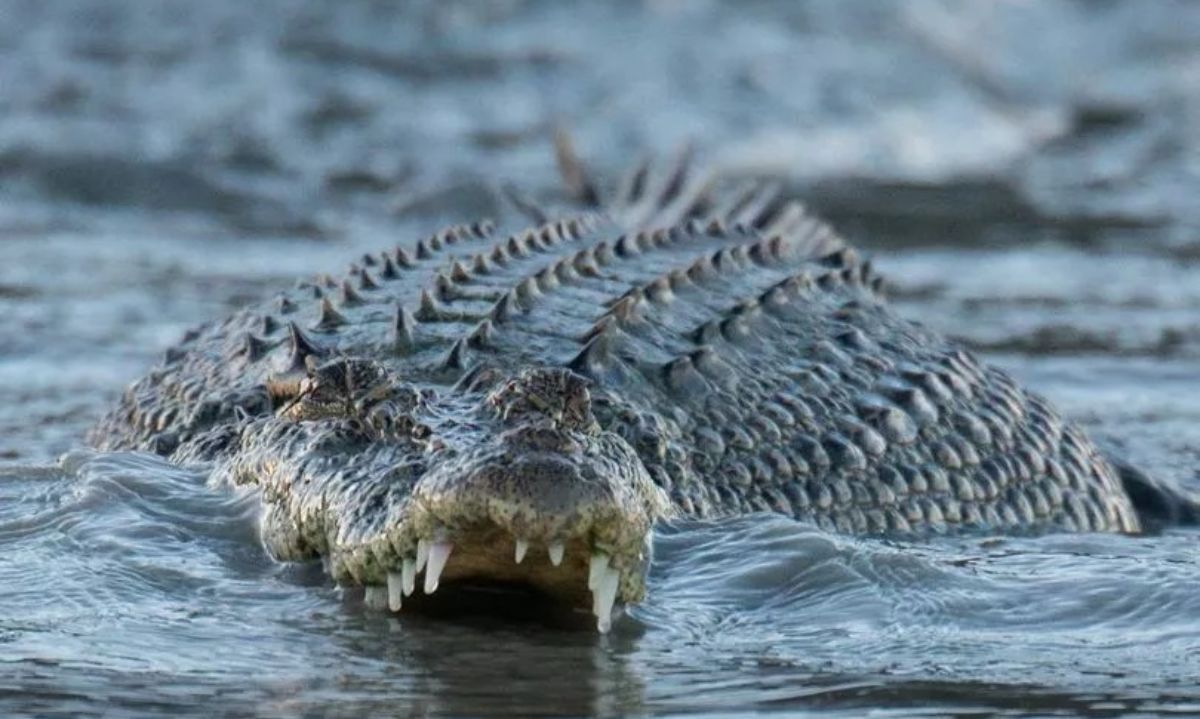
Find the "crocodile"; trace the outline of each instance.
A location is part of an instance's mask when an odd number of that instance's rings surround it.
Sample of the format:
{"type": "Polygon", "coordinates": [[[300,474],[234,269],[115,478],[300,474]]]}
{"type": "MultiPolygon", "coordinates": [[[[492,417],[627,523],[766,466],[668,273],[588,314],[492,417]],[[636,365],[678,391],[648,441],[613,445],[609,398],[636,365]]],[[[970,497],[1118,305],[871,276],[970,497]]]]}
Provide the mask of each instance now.
{"type": "MultiPolygon", "coordinates": [[[[885,301],[885,280],[861,253],[769,183],[734,187],[696,170],[686,154],[666,167],[639,162],[611,192],[603,192],[568,146],[559,146],[560,166],[575,202],[557,215],[512,195],[532,221],[507,233],[490,220],[460,224],[356,260],[345,274],[305,280],[271,300],[190,330],[89,434],[100,449],[146,451],[209,468],[216,481],[261,488],[261,541],[278,560],[321,560],[334,582],[362,587],[368,607],[397,612],[414,593],[424,601],[442,584],[480,582],[527,587],[563,606],[592,611],[601,632],[610,629],[615,607],[644,599],[654,525],[675,517],[708,517],[777,512],[832,532],[914,538],[950,532],[1032,533],[1051,531],[1142,532],[1145,526],[1119,468],[1044,399],[944,337],[895,313],[885,301]]],[[[1137,484],[1143,500],[1158,496],[1137,484]]]]}

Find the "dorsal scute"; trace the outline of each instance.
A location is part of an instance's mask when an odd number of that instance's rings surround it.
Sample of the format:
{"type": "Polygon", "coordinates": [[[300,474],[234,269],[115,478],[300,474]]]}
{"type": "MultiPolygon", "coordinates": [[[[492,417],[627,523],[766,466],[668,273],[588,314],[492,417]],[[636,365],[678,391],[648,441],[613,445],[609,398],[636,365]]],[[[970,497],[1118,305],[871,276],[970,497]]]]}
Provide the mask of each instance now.
{"type": "Polygon", "coordinates": [[[793,203],[767,209],[774,193],[750,188],[715,214],[686,213],[673,223],[649,228],[626,227],[615,216],[589,212],[571,215],[495,237],[491,226],[456,225],[352,267],[351,282],[328,282],[323,277],[311,285],[320,295],[315,327],[334,333],[383,303],[390,326],[387,346],[395,360],[429,371],[464,370],[478,359],[516,366],[524,364],[566,365],[613,379],[672,361],[702,346],[738,345],[763,330],[757,314],[793,311],[805,292],[843,292],[848,285],[869,289],[879,283],[871,269],[828,228],[793,203]]]}
{"type": "MultiPolygon", "coordinates": [[[[841,248],[830,231],[801,213],[792,212],[767,235],[751,225],[695,218],[651,231],[622,232],[618,224],[591,215],[554,221],[506,236],[435,278],[434,291],[424,292],[417,317],[423,321],[444,321],[458,317],[454,310],[460,303],[471,310],[458,314],[471,320],[445,341],[466,340],[466,347],[493,353],[499,358],[598,367],[613,358],[616,332],[626,339],[621,350],[630,356],[678,353],[714,336],[714,316],[749,297],[758,302],[781,304],[802,286],[812,286],[812,274],[796,275],[797,266],[814,263],[818,251],[833,252],[841,248]],[[467,297],[456,295],[449,283],[468,284],[483,293],[467,297]],[[480,342],[479,318],[487,318],[487,342],[480,342]],[[709,328],[701,331],[694,319],[707,317],[709,328]]],[[[723,332],[739,330],[735,324],[726,323],[723,332]]]]}

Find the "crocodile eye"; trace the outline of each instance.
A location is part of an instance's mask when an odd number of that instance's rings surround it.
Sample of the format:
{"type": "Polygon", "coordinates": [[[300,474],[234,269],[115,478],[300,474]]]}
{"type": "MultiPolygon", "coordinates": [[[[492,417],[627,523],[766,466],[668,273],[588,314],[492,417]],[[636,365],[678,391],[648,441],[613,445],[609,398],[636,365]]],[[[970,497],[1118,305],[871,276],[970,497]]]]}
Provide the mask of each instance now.
{"type": "Polygon", "coordinates": [[[277,416],[295,421],[302,421],[335,418],[362,420],[363,426],[370,426],[380,418],[372,419],[372,411],[380,404],[396,405],[390,409],[417,407],[419,400],[412,388],[402,382],[384,366],[373,360],[341,357],[319,365],[310,361],[305,378],[283,377],[270,380],[268,386],[277,416]]]}
{"type": "Polygon", "coordinates": [[[344,394],[317,383],[309,383],[306,387],[302,381],[300,390],[297,395],[277,410],[277,416],[297,421],[313,420],[327,418],[347,418],[353,416],[344,394]]]}

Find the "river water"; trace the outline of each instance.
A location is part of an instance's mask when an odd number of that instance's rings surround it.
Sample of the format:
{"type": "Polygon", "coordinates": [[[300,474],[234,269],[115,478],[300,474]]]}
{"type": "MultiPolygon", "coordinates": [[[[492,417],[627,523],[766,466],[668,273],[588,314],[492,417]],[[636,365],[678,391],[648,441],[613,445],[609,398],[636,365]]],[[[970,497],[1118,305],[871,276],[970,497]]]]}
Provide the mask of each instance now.
{"type": "Polygon", "coordinates": [[[0,716],[38,715],[725,715],[1200,715],[1200,530],[1175,526],[1156,536],[983,537],[910,543],[836,537],[776,516],[668,526],[658,532],[648,601],[621,618],[608,636],[504,618],[385,616],[363,611],[360,594],[331,587],[317,567],[273,563],[256,542],[257,499],[151,457],[87,451],[81,436],[103,410],[188,327],[445,222],[501,213],[501,184],[553,199],[552,129],[567,126],[600,177],[611,177],[646,149],[666,154],[688,139],[728,174],[774,177],[874,255],[903,314],[959,338],[1051,399],[1113,453],[1164,480],[1200,490],[1200,18],[1200,6],[1181,2],[637,3],[573,6],[557,3],[352,3],[0,2],[0,716]]]}

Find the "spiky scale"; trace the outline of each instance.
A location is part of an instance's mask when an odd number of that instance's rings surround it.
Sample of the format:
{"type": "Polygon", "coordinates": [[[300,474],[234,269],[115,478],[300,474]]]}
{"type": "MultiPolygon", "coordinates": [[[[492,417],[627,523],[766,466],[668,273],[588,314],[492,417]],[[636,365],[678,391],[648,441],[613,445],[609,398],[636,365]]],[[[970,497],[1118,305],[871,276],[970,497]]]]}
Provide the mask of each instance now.
{"type": "Polygon", "coordinates": [[[358,287],[362,290],[374,290],[379,289],[379,285],[369,271],[364,268],[358,274],[358,287]]]}
{"type": "Polygon", "coordinates": [[[579,278],[579,274],[575,269],[571,262],[571,258],[567,257],[560,260],[554,264],[552,270],[556,283],[569,283],[573,282],[579,278]]]}
{"type": "Polygon", "coordinates": [[[466,340],[460,338],[453,344],[443,360],[441,365],[443,369],[452,370],[462,370],[466,368],[469,351],[466,340]]]}
{"type": "Polygon", "coordinates": [[[504,249],[508,256],[515,258],[522,258],[528,256],[528,241],[515,235],[510,237],[504,249]]]}
{"type": "Polygon", "coordinates": [[[456,259],[452,264],[450,275],[451,280],[457,283],[464,283],[470,281],[471,278],[470,273],[464,265],[456,259]]]}
{"type": "Polygon", "coordinates": [[[305,368],[307,357],[321,357],[326,354],[325,350],[307,336],[295,321],[288,323],[289,335],[289,355],[285,371],[305,368]]]}
{"type": "Polygon", "coordinates": [[[458,295],[455,283],[448,275],[439,272],[435,277],[434,283],[437,300],[445,302],[453,299],[458,295]]]}
{"type": "Polygon", "coordinates": [[[628,235],[623,235],[617,239],[614,245],[614,251],[618,256],[626,259],[635,257],[641,253],[641,249],[638,245],[635,239],[628,235]]]}
{"type": "Polygon", "coordinates": [[[344,280],[341,284],[340,291],[340,304],[344,307],[350,307],[364,304],[365,300],[351,284],[348,280],[344,280]]]}
{"type": "Polygon", "coordinates": [[[270,314],[266,314],[262,318],[259,324],[259,330],[262,335],[269,336],[278,330],[280,326],[278,320],[270,314]]]}
{"type": "Polygon", "coordinates": [[[493,247],[489,255],[490,259],[502,267],[508,266],[510,258],[506,246],[502,244],[498,244],[493,247]]]}
{"type": "Polygon", "coordinates": [[[313,329],[326,330],[331,330],[347,323],[346,318],[337,311],[328,297],[325,297],[320,301],[318,319],[313,329]]]}
{"type": "Polygon", "coordinates": [[[602,375],[612,360],[611,353],[612,338],[606,333],[599,333],[588,341],[578,353],[565,364],[569,368],[583,375],[590,377],[596,377],[602,375]]]}
{"type": "Polygon", "coordinates": [[[617,328],[617,319],[610,315],[605,315],[595,322],[580,338],[579,342],[586,343],[599,334],[616,332],[617,328]]]}
{"type": "Polygon", "coordinates": [[[407,352],[415,346],[415,340],[417,320],[403,304],[398,304],[396,308],[392,323],[392,344],[398,351],[407,352]]]}
{"type": "Polygon", "coordinates": [[[616,319],[621,322],[629,322],[635,319],[638,315],[638,309],[639,305],[642,300],[640,291],[635,293],[626,295],[615,302],[607,313],[616,319]]]}
{"type": "Polygon", "coordinates": [[[468,347],[477,350],[491,348],[493,345],[495,330],[494,325],[489,319],[485,319],[478,324],[468,337],[467,342],[468,347]]]}
{"type": "Polygon", "coordinates": [[[420,295],[418,309],[415,314],[416,318],[424,322],[431,322],[440,320],[446,318],[446,312],[428,289],[422,289],[420,295]]]}
{"type": "Polygon", "coordinates": [[[664,304],[668,303],[674,299],[674,295],[669,278],[661,277],[646,285],[642,290],[642,294],[648,301],[659,304],[664,304]]]}
{"type": "Polygon", "coordinates": [[[271,346],[263,339],[255,336],[254,334],[247,332],[243,338],[240,352],[249,362],[253,362],[257,361],[265,355],[271,346]]]}
{"type": "Polygon", "coordinates": [[[592,248],[592,257],[598,265],[603,266],[611,265],[615,262],[616,258],[611,245],[608,241],[601,241],[592,248]]]}
{"type": "Polygon", "coordinates": [[[547,266],[539,270],[530,278],[538,292],[543,293],[551,291],[558,287],[560,284],[551,267],[547,266]]]}
{"type": "Polygon", "coordinates": [[[600,276],[600,269],[593,250],[591,248],[580,251],[573,256],[572,265],[578,274],[585,277],[596,277],[600,276]]]}
{"type": "Polygon", "coordinates": [[[379,274],[380,277],[389,281],[398,279],[400,276],[395,263],[390,256],[384,253],[379,274]]]}
{"type": "Polygon", "coordinates": [[[707,391],[709,387],[707,382],[697,370],[690,357],[684,356],[672,360],[662,367],[662,373],[667,385],[676,392],[687,393],[693,396],[707,391]]]}
{"type": "Polygon", "coordinates": [[[518,283],[514,290],[516,303],[523,309],[527,310],[531,308],[542,294],[541,290],[535,277],[527,277],[518,283]]]}
{"type": "Polygon", "coordinates": [[[486,239],[491,236],[495,228],[495,223],[490,220],[483,220],[473,223],[471,226],[471,231],[480,239],[486,239]]]}
{"type": "Polygon", "coordinates": [[[482,254],[476,254],[472,260],[471,273],[478,275],[486,275],[491,273],[492,268],[486,256],[482,254]]]}

